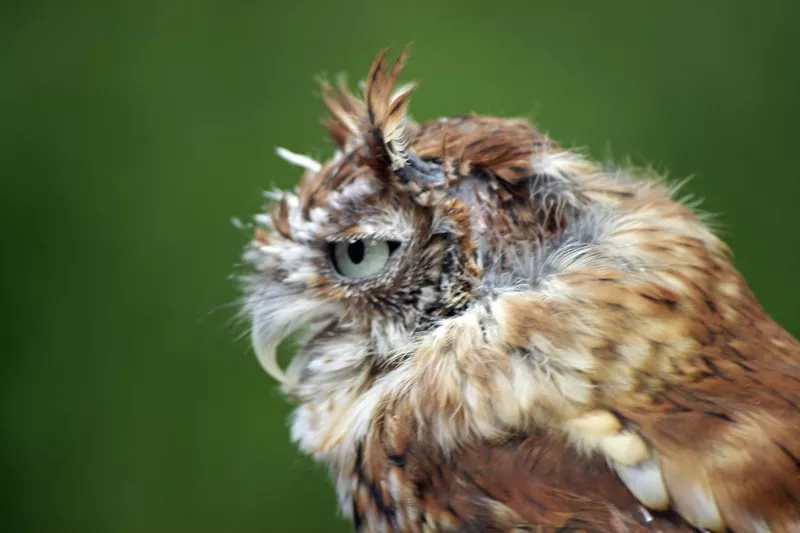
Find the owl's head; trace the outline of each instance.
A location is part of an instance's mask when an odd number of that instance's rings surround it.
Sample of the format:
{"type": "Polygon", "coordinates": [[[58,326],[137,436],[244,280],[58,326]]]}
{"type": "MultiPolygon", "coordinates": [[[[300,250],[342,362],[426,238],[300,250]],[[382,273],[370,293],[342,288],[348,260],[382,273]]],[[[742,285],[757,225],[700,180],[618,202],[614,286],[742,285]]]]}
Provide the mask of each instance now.
{"type": "Polygon", "coordinates": [[[498,274],[515,242],[533,243],[546,241],[582,203],[581,193],[563,169],[577,163],[523,120],[507,120],[469,115],[415,124],[406,114],[414,84],[394,87],[405,58],[405,51],[389,66],[380,54],[373,63],[366,80],[363,98],[355,97],[342,82],[336,89],[323,82],[323,100],[331,115],[324,124],[338,150],[324,164],[284,150],[278,152],[290,162],[305,168],[305,175],[293,192],[275,193],[267,214],[257,217],[258,225],[247,258],[257,269],[249,286],[248,311],[252,318],[252,337],[257,356],[267,371],[282,382],[285,390],[301,402],[359,380],[370,381],[390,371],[435,329],[477,303],[479,295],[493,289],[486,277],[498,274]],[[302,333],[301,346],[285,373],[276,362],[277,345],[293,333],[302,333]]]}

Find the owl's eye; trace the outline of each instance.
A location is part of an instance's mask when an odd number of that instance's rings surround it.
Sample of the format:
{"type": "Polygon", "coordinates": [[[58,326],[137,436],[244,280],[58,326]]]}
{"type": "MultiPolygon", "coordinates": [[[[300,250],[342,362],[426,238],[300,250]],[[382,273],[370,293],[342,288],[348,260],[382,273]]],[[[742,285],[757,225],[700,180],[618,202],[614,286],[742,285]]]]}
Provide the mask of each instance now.
{"type": "Polygon", "coordinates": [[[399,247],[400,243],[396,241],[362,239],[350,242],[339,242],[334,244],[332,251],[332,260],[337,271],[344,276],[352,278],[362,278],[371,276],[381,271],[388,261],[391,254],[399,247]]]}

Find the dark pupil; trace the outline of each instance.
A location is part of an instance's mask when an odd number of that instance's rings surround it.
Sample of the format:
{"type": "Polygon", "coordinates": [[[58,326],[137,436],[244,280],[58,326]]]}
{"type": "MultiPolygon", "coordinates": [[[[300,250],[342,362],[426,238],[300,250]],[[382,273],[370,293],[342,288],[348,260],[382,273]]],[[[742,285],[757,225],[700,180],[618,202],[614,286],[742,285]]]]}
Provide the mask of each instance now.
{"type": "Polygon", "coordinates": [[[351,260],[354,264],[358,264],[364,259],[365,251],[365,247],[362,241],[361,240],[348,244],[348,255],[351,260]]]}

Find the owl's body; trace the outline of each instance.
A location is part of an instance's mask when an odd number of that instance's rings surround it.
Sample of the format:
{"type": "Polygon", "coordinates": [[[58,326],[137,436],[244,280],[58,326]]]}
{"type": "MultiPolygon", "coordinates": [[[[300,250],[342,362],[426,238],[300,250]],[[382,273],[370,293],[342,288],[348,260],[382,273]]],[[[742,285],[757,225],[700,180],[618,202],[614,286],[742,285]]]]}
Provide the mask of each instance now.
{"type": "Polygon", "coordinates": [[[595,164],[545,138],[524,121],[467,116],[416,124],[405,116],[410,86],[392,91],[401,60],[388,72],[379,56],[368,76],[364,102],[345,91],[322,87],[332,117],[326,126],[339,151],[322,166],[302,156],[286,155],[308,171],[294,193],[285,193],[260,222],[247,257],[257,268],[248,288],[254,345],[266,369],[281,379],[285,392],[298,404],[291,431],[302,450],[330,466],[342,509],[359,531],[412,532],[447,531],[494,532],[518,531],[667,532],[706,530],[745,533],[800,532],[800,344],[765,314],[730,261],[727,247],[665,185],[595,164]],[[285,375],[276,367],[275,350],[281,339],[299,330],[306,336],[285,375]]]}

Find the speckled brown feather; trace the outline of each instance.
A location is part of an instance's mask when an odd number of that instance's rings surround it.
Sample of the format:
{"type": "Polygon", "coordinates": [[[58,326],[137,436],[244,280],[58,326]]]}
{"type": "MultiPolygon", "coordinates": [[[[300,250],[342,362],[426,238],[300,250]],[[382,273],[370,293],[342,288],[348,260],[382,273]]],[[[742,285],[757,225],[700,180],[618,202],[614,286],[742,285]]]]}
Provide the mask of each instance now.
{"type": "Polygon", "coordinates": [[[673,191],[657,181],[635,180],[630,172],[602,167],[556,145],[523,120],[466,115],[417,124],[405,116],[411,85],[394,90],[405,53],[389,69],[379,54],[368,75],[364,102],[341,85],[323,85],[323,98],[332,116],[325,126],[339,150],[331,160],[306,172],[295,195],[283,195],[257,230],[250,259],[259,273],[250,290],[256,347],[284,334],[283,329],[308,326],[312,332],[290,367],[284,389],[299,403],[291,431],[302,449],[331,467],[343,512],[353,519],[357,531],[580,532],[679,532],[701,530],[752,533],[800,532],[800,344],[767,315],[730,261],[728,249],[689,208],[674,200],[673,191]],[[330,245],[365,237],[402,241],[399,254],[379,277],[364,280],[343,279],[331,269],[330,245]]]}
{"type": "Polygon", "coordinates": [[[599,456],[590,457],[576,452],[565,439],[542,433],[507,438],[496,442],[467,445],[446,456],[417,439],[408,439],[408,434],[398,427],[390,408],[381,424],[381,439],[367,442],[358,452],[354,472],[359,482],[358,497],[354,500],[352,512],[358,530],[374,516],[381,516],[387,530],[420,531],[515,532],[525,531],[639,533],[659,531],[666,533],[695,531],[674,512],[648,512],[619,481],[606,462],[599,456]],[[389,490],[390,486],[398,486],[415,511],[409,514],[407,506],[398,508],[390,503],[398,494],[389,490]]]}
{"type": "MultiPolygon", "coordinates": [[[[629,272],[583,270],[561,276],[575,300],[560,305],[523,296],[505,300],[511,308],[502,334],[511,345],[525,347],[532,335],[542,335],[556,345],[587,344],[600,363],[589,378],[596,385],[595,394],[584,408],[609,410],[621,423],[620,428],[642,436],[663,471],[672,492],[702,476],[716,500],[722,519],[733,531],[755,531],[751,518],[760,515],[773,532],[796,531],[800,485],[797,460],[800,443],[800,412],[798,408],[798,343],[765,315],[726,259],[724,250],[707,250],[700,240],[664,233],[659,242],[672,244],[650,253],[681,255],[691,249],[696,264],[662,268],[652,274],[664,284],[629,280],[629,272]],[[626,358],[627,346],[641,343],[645,350],[636,364],[626,358]],[[575,320],[596,323],[586,337],[575,336],[575,320]]],[[[599,456],[586,457],[569,448],[563,439],[541,434],[522,439],[462,446],[445,458],[413,439],[413,414],[391,407],[384,422],[375,426],[374,442],[366,441],[364,479],[399,479],[422,517],[418,527],[430,520],[435,530],[449,530],[440,524],[453,524],[476,531],[514,531],[537,526],[543,531],[688,531],[692,530],[673,510],[647,521],[645,511],[599,456]],[[398,424],[410,434],[398,438],[398,424]],[[502,519],[491,514],[501,509],[502,519]]],[[[428,417],[437,412],[458,412],[453,405],[431,403],[428,417]]],[[[644,228],[643,235],[658,236],[658,227],[644,228]]],[[[353,510],[357,515],[370,512],[358,506],[353,510]]],[[[367,497],[361,503],[375,504],[367,497]]]]}
{"type": "MultiPolygon", "coordinates": [[[[623,233],[625,238],[640,241],[637,257],[659,268],[645,267],[646,273],[584,271],[563,276],[571,299],[559,304],[542,305],[537,299],[521,297],[511,304],[507,333],[511,343],[522,344],[539,331],[555,342],[589,347],[598,364],[588,379],[596,386],[590,404],[613,412],[630,431],[642,436],[659,462],[674,506],[691,505],[678,492],[688,484],[703,485],[716,501],[722,523],[737,531],[756,531],[750,520],[756,516],[774,531],[796,531],[800,524],[800,381],[800,344],[766,315],[730,263],[723,247],[711,247],[702,239],[653,224],[623,233]],[[575,321],[593,324],[587,335],[575,335],[575,321]]],[[[691,220],[690,214],[680,207],[665,205],[666,215],[691,220]]],[[[625,207],[630,210],[653,208],[634,196],[625,207]]]]}

